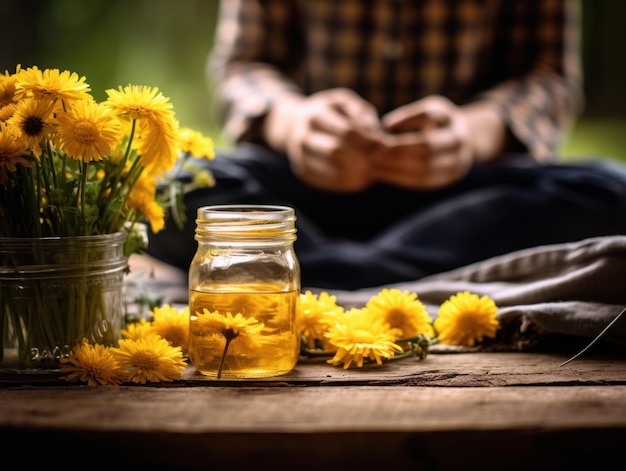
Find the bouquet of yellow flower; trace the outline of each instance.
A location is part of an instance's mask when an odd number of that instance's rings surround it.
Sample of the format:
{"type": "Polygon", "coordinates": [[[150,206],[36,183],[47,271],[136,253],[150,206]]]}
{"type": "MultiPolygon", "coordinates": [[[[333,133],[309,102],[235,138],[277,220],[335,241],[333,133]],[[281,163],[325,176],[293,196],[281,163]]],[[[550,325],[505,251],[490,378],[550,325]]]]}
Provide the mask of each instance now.
{"type": "Polygon", "coordinates": [[[18,356],[13,364],[35,366],[44,363],[52,366],[83,338],[108,345],[114,344],[119,336],[123,303],[121,292],[123,276],[127,268],[126,257],[146,247],[146,224],[155,234],[165,226],[166,210],[170,210],[176,225],[185,221],[181,195],[191,188],[184,188],[176,175],[186,166],[194,176],[191,186],[213,186],[211,172],[192,166],[192,158],[214,158],[212,140],[191,129],[179,127],[171,102],[154,87],[132,85],[106,90],[108,98],[102,102],[95,101],[85,78],[69,71],[17,67],[15,73],[0,74],[0,368],[9,363],[8,357],[18,356]]]}
{"type": "MultiPolygon", "coordinates": [[[[166,207],[171,204],[175,219],[179,223],[180,206],[167,195],[180,192],[157,192],[161,183],[176,184],[172,171],[179,171],[184,160],[180,155],[213,158],[212,140],[189,128],[179,128],[170,102],[157,88],[132,85],[106,90],[109,99],[101,103],[95,102],[85,78],[65,70],[32,68],[22,69],[18,65],[16,72],[0,75],[0,237],[18,237],[81,236],[113,233],[125,229],[132,235],[142,233],[133,231],[139,222],[148,221],[154,233],[164,228],[166,207]]],[[[126,253],[137,252],[144,241],[130,236],[126,253]]],[[[204,175],[205,184],[212,185],[211,175],[204,175]]]]}

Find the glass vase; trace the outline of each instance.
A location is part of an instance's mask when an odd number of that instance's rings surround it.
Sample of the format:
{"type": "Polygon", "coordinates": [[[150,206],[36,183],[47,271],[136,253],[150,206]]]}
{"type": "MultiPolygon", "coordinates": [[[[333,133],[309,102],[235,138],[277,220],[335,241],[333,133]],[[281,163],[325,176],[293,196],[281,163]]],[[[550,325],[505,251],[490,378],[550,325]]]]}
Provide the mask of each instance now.
{"type": "Polygon", "coordinates": [[[0,237],[0,373],[33,373],[54,374],[59,372],[59,359],[67,356],[72,347],[86,338],[91,343],[114,345],[119,340],[124,316],[124,278],[128,265],[128,259],[124,254],[125,231],[111,234],[74,237],[21,238],[0,237]]]}

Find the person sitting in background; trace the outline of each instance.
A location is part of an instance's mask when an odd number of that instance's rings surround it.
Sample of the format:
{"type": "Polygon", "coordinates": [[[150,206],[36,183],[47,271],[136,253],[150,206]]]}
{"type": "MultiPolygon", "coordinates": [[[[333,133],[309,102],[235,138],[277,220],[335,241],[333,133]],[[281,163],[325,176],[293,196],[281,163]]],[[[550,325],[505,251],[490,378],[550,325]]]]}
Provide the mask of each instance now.
{"type": "Polygon", "coordinates": [[[228,0],[221,2],[215,39],[207,64],[208,80],[214,85],[224,122],[223,132],[235,145],[208,162],[217,185],[186,195],[187,225],[182,231],[173,226],[150,237],[149,254],[186,269],[196,249],[192,243],[197,207],[212,204],[250,203],[289,205],[296,209],[298,236],[295,246],[302,269],[302,287],[349,290],[413,280],[523,248],[626,232],[626,172],[615,163],[600,159],[577,163],[559,162],[558,151],[584,105],[579,47],[579,3],[575,0],[477,2],[473,0],[375,1],[347,0],[340,1],[228,0]]]}

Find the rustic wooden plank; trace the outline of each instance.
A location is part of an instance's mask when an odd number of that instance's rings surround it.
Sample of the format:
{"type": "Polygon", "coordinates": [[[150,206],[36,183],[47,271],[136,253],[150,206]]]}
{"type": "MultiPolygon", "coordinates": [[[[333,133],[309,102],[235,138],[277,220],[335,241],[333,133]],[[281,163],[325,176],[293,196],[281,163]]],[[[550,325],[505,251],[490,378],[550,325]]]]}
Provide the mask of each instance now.
{"type": "Polygon", "coordinates": [[[626,386],[510,387],[487,388],[400,386],[339,386],[331,388],[297,387],[287,388],[231,387],[143,388],[124,386],[114,388],[70,387],[38,387],[34,386],[0,391],[0,427],[37,427],[113,431],[157,431],[190,434],[212,432],[271,432],[406,431],[477,430],[585,428],[626,426],[626,386]]]}
{"type": "Polygon", "coordinates": [[[69,461],[173,469],[224,469],[292,467],[301,470],[400,468],[415,470],[478,469],[557,469],[601,466],[623,458],[623,446],[626,442],[626,364],[623,356],[588,355],[560,368],[567,354],[502,353],[461,353],[457,354],[431,354],[423,362],[412,359],[388,363],[382,367],[344,370],[316,361],[303,360],[293,372],[283,377],[249,381],[211,381],[189,369],[182,381],[150,386],[91,387],[55,381],[48,383],[0,382],[0,444],[3,450],[21,449],[25,443],[36,446],[36,452],[28,455],[29,466],[48,466],[52,457],[69,461]]]}
{"type": "Polygon", "coordinates": [[[0,441],[6,450],[15,450],[28,467],[46,469],[59,462],[79,466],[95,464],[99,467],[110,466],[114,469],[195,470],[293,469],[298,471],[395,470],[428,471],[467,470],[522,471],[597,469],[619,469],[623,461],[624,432],[604,429],[592,431],[512,431],[408,432],[360,433],[356,432],[302,433],[226,433],[190,435],[159,433],[120,433],[114,434],[98,432],[21,430],[8,432],[0,431],[0,441]],[[24,457],[24,444],[37,449],[24,457]]]}
{"type": "MultiPolygon", "coordinates": [[[[430,354],[424,361],[413,358],[387,362],[381,366],[371,365],[361,369],[355,368],[345,369],[328,365],[322,360],[303,359],[291,373],[281,377],[254,381],[263,384],[276,382],[297,385],[371,385],[478,386],[544,385],[555,384],[626,384],[626,356],[609,356],[597,355],[577,360],[564,366],[559,366],[570,357],[563,354],[537,354],[510,352],[506,353],[460,353],[430,354]]],[[[218,382],[198,374],[192,367],[185,372],[185,380],[190,383],[218,382]]],[[[230,384],[237,384],[242,382],[225,380],[230,384]]],[[[224,380],[220,380],[220,384],[224,385],[224,380]]]]}
{"type": "MultiPolygon", "coordinates": [[[[226,386],[232,385],[289,386],[311,385],[315,386],[364,385],[461,386],[488,387],[495,386],[569,384],[626,384],[626,355],[588,355],[563,366],[559,366],[570,357],[562,353],[528,353],[508,352],[504,353],[432,353],[422,360],[411,358],[388,362],[381,366],[371,365],[361,368],[345,369],[327,364],[324,359],[302,359],[293,371],[283,376],[250,380],[213,379],[200,374],[191,366],[185,371],[182,381],[175,382],[168,386],[183,385],[203,385],[226,386]]],[[[15,384],[65,384],[55,376],[0,375],[0,388],[15,384]]]]}
{"type": "Polygon", "coordinates": [[[242,467],[293,466],[298,469],[341,469],[358,465],[366,468],[408,466],[412,469],[457,469],[480,465],[482,469],[506,465],[510,469],[559,469],[586,464],[596,466],[621,454],[626,438],[626,386],[543,386],[481,387],[361,386],[267,388],[259,387],[102,387],[14,387],[0,391],[0,443],[8,450],[25,443],[36,444],[37,451],[28,464],[49,462],[51,456],[95,460],[101,464],[112,458],[118,463],[185,469],[238,469],[242,467]]]}

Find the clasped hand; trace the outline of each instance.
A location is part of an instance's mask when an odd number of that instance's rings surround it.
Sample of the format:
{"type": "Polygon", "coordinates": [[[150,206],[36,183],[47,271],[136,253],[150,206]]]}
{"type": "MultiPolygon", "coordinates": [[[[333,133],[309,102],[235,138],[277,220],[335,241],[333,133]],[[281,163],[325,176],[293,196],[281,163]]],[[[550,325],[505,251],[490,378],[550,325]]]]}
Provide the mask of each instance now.
{"type": "Polygon", "coordinates": [[[330,191],[347,193],[361,191],[376,183],[383,183],[414,190],[431,190],[449,185],[464,177],[474,163],[474,154],[468,125],[461,109],[442,96],[431,96],[398,108],[379,118],[374,107],[350,90],[341,88],[320,92],[309,97],[296,98],[283,105],[278,105],[268,117],[265,124],[265,134],[269,143],[289,156],[291,168],[298,177],[311,186],[330,191]]]}

